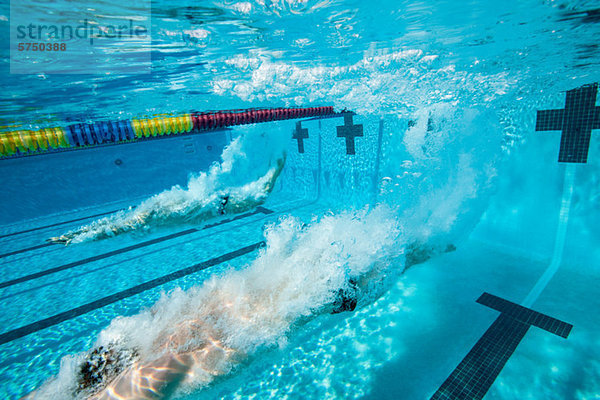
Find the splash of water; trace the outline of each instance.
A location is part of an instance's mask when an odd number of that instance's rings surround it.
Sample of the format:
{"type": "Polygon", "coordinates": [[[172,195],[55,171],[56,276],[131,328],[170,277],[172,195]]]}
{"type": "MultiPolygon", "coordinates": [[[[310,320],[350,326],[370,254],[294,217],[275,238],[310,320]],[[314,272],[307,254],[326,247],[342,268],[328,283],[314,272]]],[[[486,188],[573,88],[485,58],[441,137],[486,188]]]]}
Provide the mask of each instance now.
{"type": "Polygon", "coordinates": [[[429,54],[418,48],[381,53],[367,51],[359,61],[344,65],[321,65],[305,67],[282,61],[276,52],[254,50],[222,60],[217,60],[213,63],[231,72],[237,79],[217,78],[212,79],[212,91],[218,95],[234,95],[245,101],[262,101],[276,98],[290,105],[302,105],[320,101],[332,102],[340,109],[346,107],[361,114],[407,114],[419,109],[437,104],[454,104],[485,105],[506,95],[516,79],[503,72],[492,74],[462,70],[452,63],[444,63],[437,54],[429,54]]]}
{"type": "MultiPolygon", "coordinates": [[[[404,240],[401,227],[393,212],[384,205],[370,211],[365,210],[325,216],[306,225],[295,217],[285,217],[265,230],[266,245],[252,263],[240,270],[231,270],[220,276],[213,276],[202,284],[187,291],[179,289],[161,298],[153,307],[134,316],[117,318],[99,336],[95,348],[127,349],[128,354],[136,353],[137,359],[131,366],[128,381],[147,382],[150,374],[158,386],[163,384],[157,370],[182,373],[181,391],[197,390],[211,383],[216,377],[225,375],[260,351],[284,344],[288,335],[297,327],[308,320],[332,311],[340,291],[353,290],[359,307],[370,303],[380,296],[402,271],[402,251],[404,240]]],[[[63,359],[59,375],[48,382],[37,392],[35,398],[43,399],[56,398],[56,393],[77,393],[81,378],[81,366],[91,353],[84,353],[63,359]]],[[[118,378],[111,388],[119,388],[118,378]]]]}

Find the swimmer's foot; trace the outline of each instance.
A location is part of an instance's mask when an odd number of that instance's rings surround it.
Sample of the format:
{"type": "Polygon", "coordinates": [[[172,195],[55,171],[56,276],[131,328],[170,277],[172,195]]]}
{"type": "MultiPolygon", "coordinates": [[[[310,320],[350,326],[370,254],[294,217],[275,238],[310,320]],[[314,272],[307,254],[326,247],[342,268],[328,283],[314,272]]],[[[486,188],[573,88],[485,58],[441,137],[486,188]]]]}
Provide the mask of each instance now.
{"type": "Polygon", "coordinates": [[[405,253],[405,263],[404,272],[414,265],[423,263],[427,261],[432,257],[439,254],[451,252],[456,250],[456,246],[451,243],[447,244],[445,247],[418,242],[413,242],[407,246],[405,253]]]}
{"type": "Polygon", "coordinates": [[[46,239],[47,242],[57,244],[69,245],[73,239],[73,235],[65,235],[67,234],[63,235],[46,239]]]}

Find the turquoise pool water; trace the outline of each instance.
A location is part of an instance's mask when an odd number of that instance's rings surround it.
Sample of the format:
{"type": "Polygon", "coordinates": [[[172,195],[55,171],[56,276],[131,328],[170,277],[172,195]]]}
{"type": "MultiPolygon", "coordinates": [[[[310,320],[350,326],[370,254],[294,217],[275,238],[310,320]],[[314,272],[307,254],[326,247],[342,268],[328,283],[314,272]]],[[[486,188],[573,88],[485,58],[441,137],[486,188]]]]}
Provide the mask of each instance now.
{"type": "MultiPolygon", "coordinates": [[[[172,397],[190,399],[351,399],[430,399],[499,315],[476,301],[483,292],[490,293],[574,325],[567,340],[532,326],[487,392],[486,399],[600,399],[599,298],[600,144],[593,130],[586,164],[558,163],[560,132],[536,132],[536,111],[565,108],[565,92],[600,80],[597,40],[600,27],[598,5],[588,1],[430,2],[290,1],[235,2],[152,2],[150,17],[126,5],[99,3],[92,12],[97,20],[134,11],[151,27],[150,74],[133,62],[129,73],[10,74],[8,46],[3,46],[1,120],[7,130],[66,126],[72,121],[123,119],[194,111],[259,107],[308,107],[326,105],[355,112],[353,123],[363,125],[363,136],[355,139],[356,155],[348,155],[345,139],[336,135],[343,116],[298,119],[309,132],[301,154],[292,135],[297,120],[269,122],[149,141],[0,160],[0,398],[17,399],[41,387],[37,398],[85,398],[85,393],[75,394],[81,361],[92,348],[113,343],[139,351],[141,362],[150,362],[166,349],[157,344],[192,320],[205,327],[188,330],[187,349],[206,339],[203,332],[218,331],[219,358],[197,362],[172,397]],[[285,165],[265,203],[255,208],[202,220],[169,221],[174,213],[189,211],[196,202],[241,186],[248,199],[258,193],[251,184],[269,172],[285,153],[285,165]],[[150,207],[159,218],[134,231],[99,241],[84,238],[66,247],[45,241],[133,206],[140,210],[150,207]],[[359,284],[358,307],[354,312],[330,313],[337,295],[359,284]]],[[[0,29],[11,30],[9,5],[0,8],[0,29]]],[[[66,20],[86,8],[57,3],[66,20]]],[[[25,5],[42,13],[45,6],[34,1],[25,5]]],[[[115,47],[100,45],[100,51],[110,55],[115,47]]],[[[71,66],[86,69],[82,59],[71,66]]]]}

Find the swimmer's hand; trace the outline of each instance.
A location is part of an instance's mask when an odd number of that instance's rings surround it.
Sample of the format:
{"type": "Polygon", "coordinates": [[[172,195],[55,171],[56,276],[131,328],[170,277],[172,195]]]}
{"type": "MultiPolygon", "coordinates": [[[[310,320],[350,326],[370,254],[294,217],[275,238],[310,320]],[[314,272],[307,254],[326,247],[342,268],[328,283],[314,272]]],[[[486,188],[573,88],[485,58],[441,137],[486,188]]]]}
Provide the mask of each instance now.
{"type": "Polygon", "coordinates": [[[277,179],[285,165],[287,154],[288,153],[284,152],[283,153],[282,157],[277,159],[276,164],[277,162],[275,173],[275,179],[277,179]]]}
{"type": "Polygon", "coordinates": [[[277,159],[277,165],[271,177],[265,186],[265,191],[266,193],[270,193],[273,189],[275,185],[275,183],[282,171],[285,165],[287,154],[284,152],[282,157],[277,159]]]}
{"type": "Polygon", "coordinates": [[[278,169],[282,169],[285,164],[287,156],[287,153],[285,152],[284,151],[282,157],[277,160],[277,167],[278,169]]]}

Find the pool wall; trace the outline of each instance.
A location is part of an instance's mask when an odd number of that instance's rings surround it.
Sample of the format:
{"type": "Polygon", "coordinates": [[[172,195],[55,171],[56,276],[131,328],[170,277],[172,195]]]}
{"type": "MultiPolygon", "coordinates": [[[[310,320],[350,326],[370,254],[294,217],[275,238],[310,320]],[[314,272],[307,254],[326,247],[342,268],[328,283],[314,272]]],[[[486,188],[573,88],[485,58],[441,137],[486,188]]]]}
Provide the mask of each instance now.
{"type": "Polygon", "coordinates": [[[190,173],[206,170],[211,163],[219,161],[223,148],[230,140],[230,131],[222,130],[181,137],[170,137],[158,140],[116,145],[11,159],[0,160],[0,174],[2,181],[0,200],[4,211],[0,215],[0,225],[120,200],[155,194],[176,185],[185,185],[190,173]]]}

